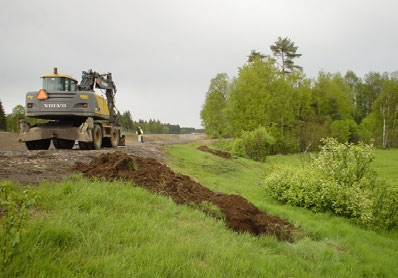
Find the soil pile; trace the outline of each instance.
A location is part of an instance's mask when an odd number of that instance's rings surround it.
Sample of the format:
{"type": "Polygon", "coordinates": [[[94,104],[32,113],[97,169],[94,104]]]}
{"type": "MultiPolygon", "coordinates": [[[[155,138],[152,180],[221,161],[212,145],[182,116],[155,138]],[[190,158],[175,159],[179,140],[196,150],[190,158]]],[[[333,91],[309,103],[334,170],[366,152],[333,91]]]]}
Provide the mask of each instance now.
{"type": "Polygon", "coordinates": [[[199,146],[197,149],[202,151],[205,152],[211,153],[215,155],[220,157],[229,159],[231,158],[231,154],[229,152],[225,152],[220,150],[210,149],[209,147],[202,145],[204,146],[199,146]]]}
{"type": "Polygon", "coordinates": [[[203,210],[209,212],[209,204],[215,205],[222,213],[227,226],[238,232],[248,232],[254,235],[260,235],[264,234],[276,236],[280,240],[293,241],[293,236],[294,226],[290,223],[280,218],[270,216],[260,210],[241,196],[235,195],[229,195],[218,192],[214,192],[192,180],[187,176],[175,173],[167,166],[152,158],[129,155],[123,152],[104,153],[99,156],[94,158],[88,163],[80,162],[76,162],[74,166],[75,171],[81,172],[88,177],[98,177],[107,180],[121,179],[133,181],[135,184],[144,188],[151,192],[161,194],[169,197],[178,204],[186,204],[203,210]]]}

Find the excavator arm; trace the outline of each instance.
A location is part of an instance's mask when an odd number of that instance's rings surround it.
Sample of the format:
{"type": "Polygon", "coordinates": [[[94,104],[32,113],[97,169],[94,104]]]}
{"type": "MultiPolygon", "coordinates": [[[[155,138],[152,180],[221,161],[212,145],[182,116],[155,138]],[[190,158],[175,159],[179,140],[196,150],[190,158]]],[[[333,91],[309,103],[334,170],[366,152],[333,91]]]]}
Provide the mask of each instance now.
{"type": "Polygon", "coordinates": [[[112,73],[100,74],[90,69],[89,71],[82,71],[82,80],[80,84],[79,91],[94,91],[95,88],[104,89],[107,100],[108,108],[110,113],[110,117],[109,121],[114,122],[117,114],[115,104],[116,86],[112,79],[112,73]]]}

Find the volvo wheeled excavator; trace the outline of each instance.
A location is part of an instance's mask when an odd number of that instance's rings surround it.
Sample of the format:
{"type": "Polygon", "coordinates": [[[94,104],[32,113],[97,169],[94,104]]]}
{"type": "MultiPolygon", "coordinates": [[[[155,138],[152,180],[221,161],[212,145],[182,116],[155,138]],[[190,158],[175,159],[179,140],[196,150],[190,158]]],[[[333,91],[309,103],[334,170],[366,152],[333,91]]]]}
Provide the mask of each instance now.
{"type": "Polygon", "coordinates": [[[19,141],[24,142],[28,150],[40,150],[49,149],[51,141],[56,149],[72,149],[77,141],[81,150],[96,150],[102,147],[116,147],[124,144],[124,135],[122,135],[122,128],[117,119],[118,114],[115,105],[116,87],[112,79],[112,73],[100,74],[92,70],[82,71],[82,79],[80,83],[74,78],[66,74],[59,74],[55,67],[53,73],[42,75],[42,90],[26,93],[26,101],[25,114],[27,118],[41,119],[39,124],[30,125],[25,119],[20,119],[20,130],[19,141]]]}

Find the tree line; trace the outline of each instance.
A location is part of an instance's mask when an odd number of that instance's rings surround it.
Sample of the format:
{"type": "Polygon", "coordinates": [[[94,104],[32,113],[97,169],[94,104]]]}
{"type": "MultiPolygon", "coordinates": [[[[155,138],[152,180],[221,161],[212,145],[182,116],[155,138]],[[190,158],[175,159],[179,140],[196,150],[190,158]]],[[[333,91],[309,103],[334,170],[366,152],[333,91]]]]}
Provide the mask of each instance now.
{"type": "MultiPolygon", "coordinates": [[[[177,124],[162,123],[158,120],[150,119],[149,121],[141,120],[135,121],[133,120],[130,112],[128,111],[122,113],[118,113],[118,121],[122,126],[125,132],[130,133],[134,133],[140,125],[146,134],[185,134],[197,132],[203,132],[203,130],[198,130],[194,128],[190,127],[181,127],[177,124]]],[[[25,116],[25,110],[22,105],[18,105],[13,108],[12,113],[6,115],[1,100],[0,103],[0,130],[3,131],[15,132],[19,132],[19,119],[24,119],[33,124],[43,122],[43,120],[35,119],[31,118],[27,119],[25,116]]]]}
{"type": "Polygon", "coordinates": [[[294,60],[302,55],[297,53],[297,47],[289,38],[280,38],[270,47],[272,54],[268,55],[252,50],[246,63],[238,69],[238,75],[230,79],[226,73],[219,73],[211,80],[201,112],[201,120],[207,134],[213,137],[231,137],[236,138],[249,131],[253,131],[259,128],[265,128],[268,134],[274,138],[271,153],[283,153],[313,150],[319,146],[321,138],[332,137],[342,143],[373,142],[376,146],[384,148],[398,148],[398,128],[397,124],[398,104],[398,72],[388,73],[371,72],[360,78],[352,71],[348,71],[344,74],[320,71],[315,79],[307,78],[302,68],[294,64],[294,60]]]}
{"type": "Polygon", "coordinates": [[[134,121],[130,112],[127,111],[120,114],[119,112],[118,120],[122,126],[125,131],[129,133],[134,133],[140,125],[146,135],[147,134],[187,134],[191,133],[200,132],[202,131],[191,127],[180,127],[180,125],[176,124],[163,123],[159,120],[151,119],[147,121],[139,119],[138,121],[134,121]]]}

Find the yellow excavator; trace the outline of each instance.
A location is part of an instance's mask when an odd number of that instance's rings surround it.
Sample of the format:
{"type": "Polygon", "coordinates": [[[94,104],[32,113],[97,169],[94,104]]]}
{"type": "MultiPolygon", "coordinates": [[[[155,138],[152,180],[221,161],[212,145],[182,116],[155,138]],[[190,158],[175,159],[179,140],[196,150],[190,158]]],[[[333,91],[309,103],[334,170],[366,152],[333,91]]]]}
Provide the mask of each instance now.
{"type": "Polygon", "coordinates": [[[41,90],[26,93],[26,101],[25,114],[27,118],[43,119],[44,123],[31,125],[24,119],[20,119],[20,130],[19,141],[24,142],[29,150],[40,150],[49,149],[51,141],[56,149],[72,149],[77,141],[79,148],[85,150],[95,150],[105,147],[116,147],[125,143],[121,125],[117,120],[118,113],[115,107],[115,101],[116,87],[112,79],[112,73],[100,74],[92,70],[82,71],[82,79],[80,83],[74,78],[66,74],[59,74],[55,67],[53,73],[41,75],[42,85],[41,90]]]}

